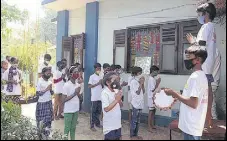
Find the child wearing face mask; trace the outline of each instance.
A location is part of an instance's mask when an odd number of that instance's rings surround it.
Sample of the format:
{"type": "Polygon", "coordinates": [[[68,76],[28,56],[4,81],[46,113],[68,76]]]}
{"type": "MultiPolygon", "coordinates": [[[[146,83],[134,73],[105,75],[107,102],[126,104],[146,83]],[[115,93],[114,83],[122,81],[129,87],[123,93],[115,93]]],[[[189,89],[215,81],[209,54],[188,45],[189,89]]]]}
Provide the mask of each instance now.
{"type": "Polygon", "coordinates": [[[64,81],[63,79],[65,78],[65,74],[62,73],[63,65],[62,61],[58,61],[57,64],[58,69],[55,72],[53,77],[54,87],[55,96],[54,100],[55,98],[54,105],[54,114],[55,120],[59,120],[59,118],[62,118],[62,115],[61,115],[63,111],[62,94],[62,90],[64,85],[64,81]]]}
{"type": "Polygon", "coordinates": [[[161,81],[161,78],[155,79],[155,76],[156,78],[159,72],[159,68],[155,65],[150,68],[150,74],[148,82],[147,93],[148,106],[149,110],[148,123],[149,131],[152,132],[152,129],[155,129],[154,125],[155,111],[156,111],[155,107],[153,103],[153,94],[154,92],[158,87],[161,81]]]}
{"type": "Polygon", "coordinates": [[[4,72],[2,76],[2,80],[5,81],[6,85],[3,91],[6,95],[7,96],[12,100],[14,101],[12,102],[16,102],[20,99],[19,98],[21,95],[22,90],[21,89],[21,84],[22,80],[21,73],[22,73],[18,68],[18,63],[19,63],[17,59],[14,57],[12,57],[10,61],[11,62],[11,66],[4,72]]]}
{"type": "MultiPolygon", "coordinates": [[[[79,108],[80,104],[79,100],[80,92],[81,88],[79,83],[77,83],[77,79],[79,78],[79,70],[77,67],[73,66],[69,69],[69,78],[70,80],[66,82],[63,88],[63,99],[65,104],[64,107],[64,125],[65,125],[64,129],[64,133],[67,137],[70,132],[70,138],[71,140],[75,140],[75,136],[76,124],[77,124],[79,108]]],[[[68,139],[68,138],[69,137],[65,138],[68,139]]]]}
{"type": "Polygon", "coordinates": [[[207,57],[207,52],[205,48],[197,45],[193,45],[187,49],[185,53],[186,55],[186,59],[184,60],[186,68],[191,70],[192,68],[193,72],[188,79],[183,91],[183,92],[182,96],[180,93],[168,88],[164,88],[165,93],[177,99],[181,102],[178,128],[182,131],[184,136],[184,140],[200,140],[204,130],[204,126],[207,112],[208,102],[208,81],[205,73],[202,69],[202,65],[205,61],[207,57]]]}
{"type": "Polygon", "coordinates": [[[145,89],[144,85],[145,79],[142,75],[142,68],[138,67],[134,67],[133,69],[132,67],[132,73],[134,77],[130,84],[130,90],[132,98],[131,102],[132,106],[132,118],[130,128],[130,135],[131,139],[140,139],[142,138],[138,136],[139,126],[141,113],[143,108],[144,108],[144,99],[145,89]]]}
{"type": "Polygon", "coordinates": [[[202,26],[197,36],[197,38],[193,37],[191,34],[187,34],[187,40],[188,40],[190,44],[197,44],[201,41],[205,41],[205,44],[208,55],[206,61],[203,63],[202,68],[206,75],[208,80],[209,90],[209,100],[207,116],[207,120],[209,125],[211,126],[211,121],[212,115],[215,120],[217,117],[216,113],[215,98],[213,101],[213,98],[212,89],[211,85],[215,86],[213,88],[215,89],[217,88],[220,77],[220,72],[221,60],[220,53],[217,47],[216,46],[216,36],[215,25],[212,21],[215,19],[216,15],[216,9],[213,3],[205,3],[197,7],[198,19],[199,23],[203,25],[202,26]],[[214,77],[215,75],[216,79],[214,81],[214,77]]]}
{"type": "Polygon", "coordinates": [[[100,76],[101,68],[101,64],[97,63],[94,66],[95,72],[94,74],[90,76],[88,84],[88,86],[91,90],[91,97],[92,107],[91,116],[90,127],[92,131],[96,131],[95,126],[99,128],[103,128],[102,127],[100,124],[100,118],[99,120],[102,110],[101,98],[102,86],[102,76],[100,76]]]}
{"type": "Polygon", "coordinates": [[[121,138],[121,111],[120,106],[122,103],[121,98],[122,100],[122,93],[121,89],[120,84],[117,77],[117,73],[113,72],[110,72],[104,76],[103,83],[106,86],[102,92],[101,96],[103,115],[103,126],[104,140],[120,140],[121,138]]]}
{"type": "Polygon", "coordinates": [[[37,93],[36,91],[38,97],[38,101],[36,107],[36,118],[38,129],[41,125],[42,127],[41,123],[42,123],[44,128],[42,129],[46,129],[44,131],[44,135],[49,136],[50,132],[49,130],[50,130],[53,119],[54,119],[52,101],[52,82],[49,80],[51,76],[51,69],[48,67],[46,67],[42,69],[42,76],[43,77],[39,78],[36,89],[37,93]]]}
{"type": "Polygon", "coordinates": [[[44,57],[44,61],[41,65],[40,67],[39,65],[38,72],[38,77],[40,78],[42,74],[42,69],[46,67],[49,67],[52,71],[52,66],[50,64],[51,58],[50,54],[45,54],[44,57]]]}

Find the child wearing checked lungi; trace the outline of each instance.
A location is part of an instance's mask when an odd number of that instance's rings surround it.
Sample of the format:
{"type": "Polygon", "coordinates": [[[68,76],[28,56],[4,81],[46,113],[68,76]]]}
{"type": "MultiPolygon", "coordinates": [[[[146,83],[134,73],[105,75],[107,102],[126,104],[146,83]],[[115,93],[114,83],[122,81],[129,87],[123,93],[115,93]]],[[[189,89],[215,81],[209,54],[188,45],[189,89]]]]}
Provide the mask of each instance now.
{"type": "Polygon", "coordinates": [[[52,83],[49,79],[51,76],[51,69],[47,67],[46,67],[42,69],[42,77],[39,78],[36,91],[37,91],[38,100],[36,108],[36,119],[38,128],[42,127],[40,128],[43,130],[43,134],[48,137],[50,133],[49,129],[51,128],[51,124],[53,120],[53,111],[52,100],[51,95],[53,94],[52,87],[52,83]]]}

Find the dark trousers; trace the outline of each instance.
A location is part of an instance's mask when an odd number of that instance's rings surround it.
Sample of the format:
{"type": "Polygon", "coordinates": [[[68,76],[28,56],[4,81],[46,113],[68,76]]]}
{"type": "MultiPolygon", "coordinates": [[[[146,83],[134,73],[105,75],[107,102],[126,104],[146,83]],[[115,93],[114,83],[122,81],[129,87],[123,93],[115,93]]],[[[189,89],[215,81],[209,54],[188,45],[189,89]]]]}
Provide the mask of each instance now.
{"type": "Polygon", "coordinates": [[[95,127],[94,126],[94,125],[99,126],[100,126],[100,118],[99,120],[102,109],[102,105],[101,101],[92,101],[92,105],[91,110],[90,120],[91,128],[95,127]]]}
{"type": "Polygon", "coordinates": [[[104,140],[120,140],[121,138],[121,128],[116,130],[111,131],[104,136],[104,140]]]}
{"type": "Polygon", "coordinates": [[[140,121],[141,112],[142,110],[141,109],[137,109],[133,107],[132,110],[132,118],[130,126],[130,137],[133,137],[138,136],[139,127],[140,121]]]}
{"type": "Polygon", "coordinates": [[[83,99],[83,95],[80,95],[79,98],[80,106],[79,107],[79,111],[83,110],[82,109],[83,99]]]}

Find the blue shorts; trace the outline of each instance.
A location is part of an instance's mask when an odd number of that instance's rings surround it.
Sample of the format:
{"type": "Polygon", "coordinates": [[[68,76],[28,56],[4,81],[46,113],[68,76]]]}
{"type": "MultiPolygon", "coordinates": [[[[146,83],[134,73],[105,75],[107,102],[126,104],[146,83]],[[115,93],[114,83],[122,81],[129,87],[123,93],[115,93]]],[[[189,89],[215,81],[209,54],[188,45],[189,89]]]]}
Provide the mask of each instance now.
{"type": "Polygon", "coordinates": [[[209,84],[210,84],[215,81],[214,80],[214,79],[212,74],[206,74],[207,79],[209,84]]]}
{"type": "Polygon", "coordinates": [[[184,138],[184,140],[200,140],[202,138],[199,136],[194,136],[187,134],[183,132],[184,138]]]}
{"type": "Polygon", "coordinates": [[[121,136],[121,128],[116,130],[111,131],[108,133],[104,135],[104,140],[120,140],[121,136]]]}

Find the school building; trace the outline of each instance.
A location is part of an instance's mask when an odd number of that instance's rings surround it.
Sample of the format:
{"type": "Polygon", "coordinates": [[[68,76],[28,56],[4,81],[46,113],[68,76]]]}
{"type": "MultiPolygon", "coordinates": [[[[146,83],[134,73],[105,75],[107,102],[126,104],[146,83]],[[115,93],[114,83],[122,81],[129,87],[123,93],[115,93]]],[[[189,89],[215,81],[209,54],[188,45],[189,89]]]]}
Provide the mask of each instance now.
{"type": "MultiPolygon", "coordinates": [[[[93,72],[93,65],[97,62],[101,63],[118,64],[122,66],[127,72],[136,63],[144,68],[148,68],[152,65],[157,65],[161,68],[161,73],[160,77],[162,78],[161,86],[173,88],[178,91],[183,90],[185,83],[189,76],[190,72],[185,69],[183,60],[184,58],[184,51],[189,45],[185,37],[186,33],[191,33],[196,36],[201,25],[197,23],[196,15],[197,17],[196,8],[197,0],[43,0],[42,5],[47,8],[58,11],[57,22],[57,41],[56,50],[57,61],[63,58],[67,58],[69,66],[72,62],[77,62],[82,63],[85,70],[85,90],[84,99],[85,111],[90,111],[90,91],[87,87],[89,77],[93,72]]],[[[218,106],[219,116],[226,118],[226,68],[226,25],[216,24],[217,42],[217,46],[221,52],[222,62],[220,83],[216,99],[218,106]]],[[[167,126],[170,121],[178,116],[176,114],[179,109],[179,102],[171,110],[165,111],[156,110],[156,124],[162,126],[167,126]]],[[[127,118],[128,103],[127,100],[127,90],[125,89],[124,107],[122,108],[123,118],[127,118]]],[[[147,104],[147,96],[145,96],[145,106],[143,113],[142,122],[146,120],[148,111],[147,104]]],[[[126,81],[130,73],[123,75],[126,81]]]]}

